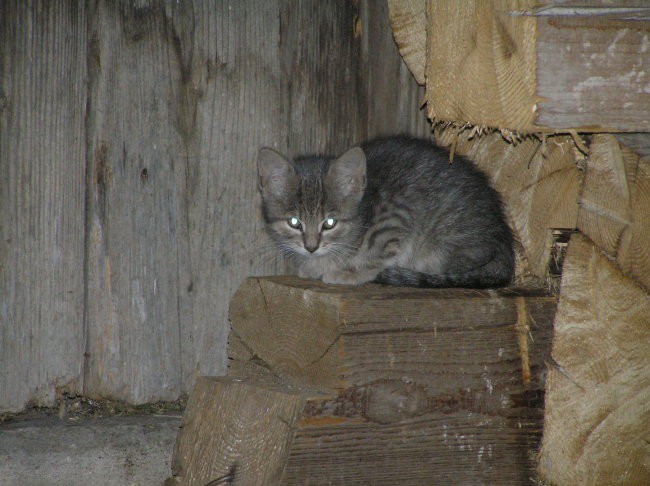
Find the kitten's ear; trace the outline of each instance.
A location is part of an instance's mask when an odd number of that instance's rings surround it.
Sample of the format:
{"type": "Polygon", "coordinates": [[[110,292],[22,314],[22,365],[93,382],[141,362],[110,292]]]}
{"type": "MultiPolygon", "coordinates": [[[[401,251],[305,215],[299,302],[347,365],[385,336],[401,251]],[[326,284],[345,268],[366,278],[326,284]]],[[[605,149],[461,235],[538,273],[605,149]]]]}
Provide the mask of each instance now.
{"type": "Polygon", "coordinates": [[[363,193],[366,183],[366,157],[364,152],[360,147],[356,147],[349,150],[337,159],[331,163],[327,178],[331,187],[335,188],[340,195],[344,197],[355,195],[359,196],[363,193]]]}
{"type": "Polygon", "coordinates": [[[259,188],[263,196],[268,196],[281,197],[287,192],[289,181],[294,174],[294,170],[290,162],[281,155],[272,149],[268,148],[262,148],[258,153],[257,158],[257,162],[259,178],[259,188]]]}

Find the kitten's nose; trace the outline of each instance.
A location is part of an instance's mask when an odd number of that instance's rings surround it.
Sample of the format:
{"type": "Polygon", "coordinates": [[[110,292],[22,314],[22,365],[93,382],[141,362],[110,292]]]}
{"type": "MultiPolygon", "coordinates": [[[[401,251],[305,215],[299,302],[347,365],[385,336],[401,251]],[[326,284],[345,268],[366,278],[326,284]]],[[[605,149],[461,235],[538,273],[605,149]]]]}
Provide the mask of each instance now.
{"type": "Polygon", "coordinates": [[[308,233],[304,235],[304,245],[305,249],[311,253],[314,253],[319,247],[319,237],[316,233],[316,235],[308,233]]]}

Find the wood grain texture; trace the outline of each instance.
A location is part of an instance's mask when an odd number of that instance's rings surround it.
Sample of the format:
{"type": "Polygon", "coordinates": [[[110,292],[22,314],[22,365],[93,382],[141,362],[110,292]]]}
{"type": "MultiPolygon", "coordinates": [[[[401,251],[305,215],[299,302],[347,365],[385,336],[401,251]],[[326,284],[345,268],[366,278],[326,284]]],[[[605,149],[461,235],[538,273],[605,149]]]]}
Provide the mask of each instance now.
{"type": "Polygon", "coordinates": [[[540,458],[540,471],[550,482],[567,485],[591,484],[632,485],[647,484],[650,480],[649,452],[650,432],[650,300],[650,295],[623,274],[599,249],[583,236],[577,234],[571,237],[564,265],[560,298],[555,325],[555,335],[552,352],[556,365],[549,368],[543,443],[540,458]]]}
{"type": "Polygon", "coordinates": [[[300,484],[327,485],[374,485],[393,484],[420,486],[426,484],[529,485],[532,468],[528,464],[527,450],[533,450],[541,432],[539,425],[523,420],[509,424],[508,420],[475,414],[468,420],[467,412],[430,414],[393,424],[379,424],[355,423],[354,419],[348,418],[335,425],[303,425],[296,433],[280,485],[300,484]]]}
{"type": "MultiPolygon", "coordinates": [[[[318,386],[333,387],[337,370],[333,367],[317,367],[315,376],[310,376],[309,371],[310,365],[326,355],[331,346],[338,340],[340,323],[337,318],[336,296],[314,296],[307,292],[301,292],[305,297],[302,302],[297,303],[292,297],[290,287],[276,284],[276,279],[248,278],[240,287],[233,297],[230,308],[231,333],[235,335],[249,351],[252,359],[253,357],[269,371],[293,381],[297,384],[314,384],[318,386]],[[300,325],[304,323],[312,323],[312,325],[300,325]]],[[[301,279],[288,277],[291,283],[301,279]]]]}
{"type": "Polygon", "coordinates": [[[599,134],[594,136],[590,145],[590,154],[587,160],[584,185],[580,198],[580,209],[578,219],[578,228],[602,249],[615,258],[622,270],[650,290],[650,159],[641,157],[624,146],[612,135],[599,134]]]}
{"type": "Polygon", "coordinates": [[[427,32],[426,95],[428,116],[435,121],[456,121],[463,123],[525,131],[533,126],[535,119],[535,75],[536,63],[535,50],[536,20],[531,17],[519,17],[508,14],[513,11],[521,11],[534,6],[536,2],[529,0],[457,1],[446,0],[435,2],[427,2],[427,32]]]}
{"type": "Polygon", "coordinates": [[[278,484],[286,460],[294,429],[306,402],[311,395],[306,392],[285,387],[244,383],[226,378],[216,378],[200,377],[197,382],[187,406],[175,448],[172,468],[177,484],[192,486],[203,486],[207,484],[258,485],[269,485],[278,484]]]}
{"type": "Polygon", "coordinates": [[[405,63],[419,84],[424,85],[425,81],[427,29],[426,0],[388,0],[391,26],[396,43],[405,63]]]}
{"type": "Polygon", "coordinates": [[[635,133],[618,133],[616,136],[620,143],[641,157],[646,158],[650,157],[650,133],[646,132],[644,133],[639,132],[635,133]]]}
{"type": "Polygon", "coordinates": [[[369,100],[366,88],[366,75],[362,68],[364,61],[363,57],[362,36],[355,26],[355,18],[360,23],[360,6],[349,3],[336,6],[333,1],[317,2],[301,2],[285,1],[280,4],[280,26],[277,53],[286,85],[281,108],[285,113],[287,130],[272,144],[287,143],[283,153],[290,157],[302,154],[328,153],[337,154],[367,137],[366,116],[369,100]]]}
{"type": "Polygon", "coordinates": [[[88,251],[87,350],[88,361],[85,373],[85,392],[92,397],[108,397],[135,403],[177,398],[181,390],[181,356],[178,302],[181,284],[178,280],[180,251],[184,226],[183,193],[178,191],[185,175],[179,162],[183,139],[173,125],[182,68],[168,39],[165,14],[160,6],[136,6],[125,3],[98,1],[90,15],[91,54],[89,105],[91,109],[87,120],[89,161],[87,182],[89,191],[87,225],[88,251]]]}
{"type": "Polygon", "coordinates": [[[418,485],[435,483],[458,484],[529,484],[532,465],[529,454],[539,443],[541,416],[532,415],[515,419],[487,413],[476,413],[447,402],[423,402],[422,410],[408,409],[404,406],[418,391],[402,382],[402,388],[387,384],[374,386],[372,390],[350,390],[349,394],[331,398],[322,393],[280,384],[271,385],[252,380],[217,379],[201,377],[191,395],[176,445],[173,462],[174,475],[166,484],[207,484],[220,478],[227,478],[230,484],[332,484],[341,485],[391,484],[418,485]],[[372,414],[373,401],[384,404],[392,399],[393,411],[400,409],[399,417],[393,413],[392,420],[385,421],[372,414]]]}
{"type": "Polygon", "coordinates": [[[391,288],[372,284],[360,287],[329,286],[316,281],[287,277],[249,278],[235,294],[231,306],[230,374],[244,380],[256,379],[328,390],[332,397],[308,400],[297,423],[281,484],[390,484],[394,483],[420,485],[423,481],[492,484],[500,480],[508,484],[527,484],[534,468],[529,456],[540,444],[545,364],[549,357],[555,299],[539,293],[523,293],[511,290],[493,291],[391,288]]]}
{"type": "Polygon", "coordinates": [[[585,173],[584,182],[580,197],[580,209],[578,219],[578,226],[580,230],[598,244],[600,248],[615,256],[622,231],[630,224],[631,217],[629,204],[630,200],[630,190],[624,158],[618,142],[613,135],[599,134],[594,136],[590,145],[590,152],[585,173]]]}
{"type": "Polygon", "coordinates": [[[229,299],[242,278],[250,272],[274,273],[283,268],[283,263],[273,258],[258,213],[255,155],[260,146],[272,146],[281,151],[286,151],[287,103],[287,79],[280,62],[280,2],[264,2],[254,7],[251,2],[199,2],[185,27],[181,24],[175,27],[179,33],[181,57],[188,59],[187,88],[196,94],[196,113],[189,153],[183,162],[187,176],[183,186],[186,199],[188,247],[183,266],[184,283],[180,301],[180,313],[189,317],[181,332],[184,391],[189,391],[196,374],[221,375],[225,370],[225,346],[228,332],[227,311],[229,299]]]}
{"type": "Polygon", "coordinates": [[[537,124],[558,130],[569,128],[591,131],[650,131],[650,51],[648,43],[650,38],[650,8],[640,9],[644,19],[636,17],[633,12],[624,12],[616,15],[615,8],[611,7],[613,15],[608,15],[605,7],[597,16],[586,14],[570,15],[539,17],[537,25],[537,88],[536,93],[540,100],[537,105],[538,113],[537,124]]]}
{"type": "MultiPolygon", "coordinates": [[[[499,363],[520,355],[517,340],[517,292],[502,291],[400,289],[371,285],[360,288],[323,285],[319,282],[291,277],[247,278],[233,298],[230,313],[233,332],[238,341],[230,358],[255,361],[276,375],[300,385],[342,389],[363,385],[380,380],[403,380],[425,384],[440,393],[457,392],[454,376],[483,386],[481,373],[496,365],[492,373],[499,376],[499,363]],[[462,375],[471,370],[476,373],[477,380],[462,375]]],[[[541,342],[550,339],[546,327],[552,318],[555,302],[553,298],[531,294],[526,300],[525,308],[533,321],[543,323],[538,330],[541,342]]],[[[511,370],[506,369],[500,379],[506,387],[520,375],[508,376],[511,370]]],[[[536,359],[535,366],[543,366],[542,360],[536,359]]]]}
{"type": "Polygon", "coordinates": [[[424,88],[416,85],[407,65],[401,60],[389,22],[389,2],[366,1],[360,4],[360,28],[362,29],[363,75],[367,82],[368,103],[367,128],[369,137],[392,135],[398,133],[409,134],[425,138],[432,138],[431,126],[423,109],[424,99],[424,88]]]}
{"type": "Polygon", "coordinates": [[[65,390],[75,394],[80,392],[83,357],[84,168],[85,164],[84,133],[85,106],[81,100],[85,98],[86,48],[86,9],[75,2],[8,1],[0,3],[0,381],[0,412],[20,410],[28,402],[51,406],[58,394],[65,390]]]}

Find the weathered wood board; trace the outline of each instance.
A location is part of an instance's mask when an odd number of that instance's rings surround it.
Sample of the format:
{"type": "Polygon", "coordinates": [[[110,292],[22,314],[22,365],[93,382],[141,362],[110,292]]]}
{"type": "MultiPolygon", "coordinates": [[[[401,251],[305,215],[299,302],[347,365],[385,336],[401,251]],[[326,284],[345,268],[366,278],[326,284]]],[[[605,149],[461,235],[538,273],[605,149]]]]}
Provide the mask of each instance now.
{"type": "MultiPolygon", "coordinates": [[[[234,456],[210,474],[214,478],[234,470],[233,484],[247,483],[236,471],[258,470],[256,458],[249,467],[247,452],[227,454],[220,443],[240,443],[230,432],[225,435],[209,424],[217,403],[225,403],[242,389],[248,390],[242,404],[258,396],[267,396],[267,384],[273,384],[275,402],[260,404],[259,415],[295,402],[295,390],[320,390],[303,397],[303,406],[292,409],[298,413],[284,420],[292,426],[275,440],[284,453],[282,481],[267,484],[424,484],[428,481],[473,484],[527,484],[535,466],[531,458],[540,442],[545,366],[549,353],[556,299],[538,292],[404,289],[369,285],[360,288],[335,286],[289,277],[249,278],[236,293],[231,304],[232,329],[229,346],[231,384],[204,385],[196,392],[204,406],[188,410],[185,422],[204,424],[180,435],[176,451],[178,480],[182,483],[202,468],[192,450],[211,457],[234,456]]],[[[241,427],[240,404],[231,404],[218,412],[228,432],[241,427]]],[[[241,442],[267,439],[266,429],[241,430],[241,442]]],[[[267,468],[277,471],[277,455],[267,468]]]]}
{"type": "Polygon", "coordinates": [[[650,89],[648,37],[650,33],[649,8],[641,2],[614,1],[610,2],[593,1],[580,6],[554,0],[435,1],[410,0],[391,2],[391,21],[396,39],[405,60],[418,82],[425,83],[429,117],[433,120],[503,128],[524,133],[573,130],[588,131],[650,131],[650,89]]]}
{"type": "Polygon", "coordinates": [[[127,7],[115,2],[98,2],[89,13],[90,58],[87,133],[89,158],[87,188],[89,192],[87,218],[87,340],[84,390],[90,397],[107,397],[136,403],[175,399],[181,391],[181,333],[188,328],[188,315],[179,313],[179,297],[187,289],[182,280],[181,257],[187,250],[185,183],[188,176],[181,154],[185,145],[182,135],[172,122],[180,123],[178,111],[182,102],[181,66],[171,43],[159,41],[168,36],[166,18],[162,9],[127,7]]]}
{"type": "Polygon", "coordinates": [[[84,128],[86,85],[86,8],[74,1],[46,2],[4,1],[0,6],[0,411],[22,409],[27,402],[52,403],[59,389],[77,393],[81,391],[82,358],[84,350],[84,196],[85,152],[84,128]]]}
{"type": "Polygon", "coordinates": [[[559,9],[557,14],[542,11],[537,19],[537,86],[536,95],[539,100],[536,107],[538,114],[536,125],[553,129],[577,128],[586,131],[650,131],[650,21],[650,5],[644,2],[628,2],[632,5],[626,10],[624,2],[610,2],[597,16],[587,9],[559,9]]]}
{"type": "Polygon", "coordinates": [[[402,62],[397,63],[390,60],[399,57],[389,23],[388,1],[370,1],[360,2],[360,14],[358,26],[361,31],[362,51],[364,52],[362,68],[367,83],[368,103],[367,126],[368,136],[394,135],[398,133],[415,135],[425,138],[432,138],[431,127],[423,108],[424,88],[416,85],[406,65],[402,62]]]}
{"type": "Polygon", "coordinates": [[[571,238],[564,263],[560,299],[555,324],[555,335],[552,354],[555,364],[549,368],[543,441],[539,468],[542,475],[554,484],[571,485],[587,484],[638,485],[650,483],[650,295],[621,272],[599,249],[583,236],[576,234],[571,238]]]}

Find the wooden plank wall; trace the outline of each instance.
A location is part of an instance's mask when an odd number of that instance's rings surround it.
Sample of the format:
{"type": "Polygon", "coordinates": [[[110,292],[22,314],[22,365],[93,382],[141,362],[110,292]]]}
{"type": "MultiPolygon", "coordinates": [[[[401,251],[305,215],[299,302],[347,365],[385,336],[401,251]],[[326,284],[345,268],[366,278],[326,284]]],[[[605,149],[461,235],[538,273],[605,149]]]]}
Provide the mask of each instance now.
{"type": "Polygon", "coordinates": [[[59,385],[78,392],[81,385],[82,358],[84,350],[83,321],[84,284],[84,199],[85,147],[84,130],[86,87],[86,19],[84,10],[73,14],[74,0],[33,5],[17,0],[0,3],[0,411],[20,409],[30,400],[40,403],[52,403],[59,385]]]}
{"type": "Polygon", "coordinates": [[[100,0],[51,2],[10,0],[0,3],[0,389],[0,412],[19,410],[29,403],[52,404],[63,391],[136,403],[174,399],[190,390],[196,374],[224,374],[226,365],[227,309],[231,295],[246,276],[283,273],[286,264],[273,253],[260,224],[254,157],[259,146],[268,145],[291,156],[301,152],[337,152],[374,135],[400,132],[427,135],[430,130],[420,109],[422,93],[402,63],[393,42],[385,2],[259,0],[214,2],[146,0],[136,2],[100,0]]]}

